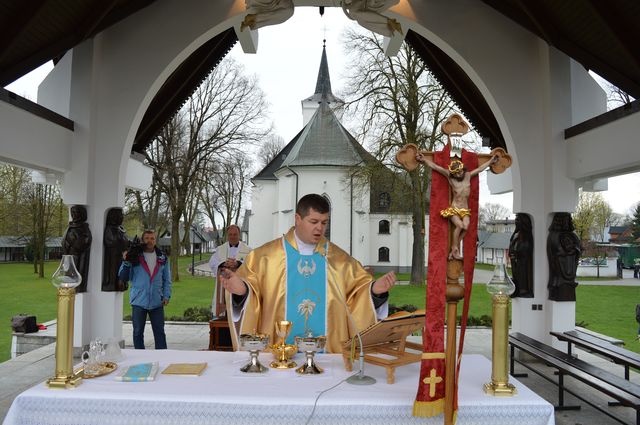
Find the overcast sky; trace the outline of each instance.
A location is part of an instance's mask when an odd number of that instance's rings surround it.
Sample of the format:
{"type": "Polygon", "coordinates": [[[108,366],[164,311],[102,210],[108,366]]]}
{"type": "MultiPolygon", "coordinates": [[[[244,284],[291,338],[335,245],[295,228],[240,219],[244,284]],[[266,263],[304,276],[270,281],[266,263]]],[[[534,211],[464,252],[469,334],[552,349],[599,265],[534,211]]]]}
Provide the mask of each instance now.
{"type": "MultiPolygon", "coordinates": [[[[321,17],[316,7],[296,7],[294,16],[281,25],[261,28],[259,32],[258,54],[244,54],[238,43],[231,51],[231,56],[243,63],[249,73],[256,74],[270,104],[270,113],[276,132],[288,143],[302,128],[301,100],[313,94],[322,51],[323,39],[326,39],[327,54],[333,92],[337,95],[341,90],[346,61],[341,41],[341,36],[345,25],[355,25],[346,18],[340,8],[326,7],[324,16],[321,17]]],[[[609,179],[609,190],[603,194],[616,213],[628,214],[631,207],[640,201],[640,172],[609,179]]],[[[52,65],[48,64],[8,86],[7,89],[35,101],[37,86],[50,70],[52,65]]],[[[512,194],[490,195],[486,183],[486,173],[481,174],[481,203],[490,202],[504,204],[510,211],[512,208],[512,194]]]]}

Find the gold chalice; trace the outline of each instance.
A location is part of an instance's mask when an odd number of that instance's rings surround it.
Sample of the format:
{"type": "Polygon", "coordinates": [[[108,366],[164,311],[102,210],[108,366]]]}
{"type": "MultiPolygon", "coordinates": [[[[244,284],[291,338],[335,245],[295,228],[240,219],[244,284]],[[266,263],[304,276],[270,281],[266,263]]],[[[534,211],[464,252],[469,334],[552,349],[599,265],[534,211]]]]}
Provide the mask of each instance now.
{"type": "Polygon", "coordinates": [[[292,322],[285,320],[276,322],[276,333],[281,339],[281,344],[274,344],[271,348],[277,360],[275,360],[269,365],[273,368],[280,369],[287,369],[296,367],[298,365],[290,359],[297,351],[295,346],[286,344],[286,339],[292,328],[292,322]]]}

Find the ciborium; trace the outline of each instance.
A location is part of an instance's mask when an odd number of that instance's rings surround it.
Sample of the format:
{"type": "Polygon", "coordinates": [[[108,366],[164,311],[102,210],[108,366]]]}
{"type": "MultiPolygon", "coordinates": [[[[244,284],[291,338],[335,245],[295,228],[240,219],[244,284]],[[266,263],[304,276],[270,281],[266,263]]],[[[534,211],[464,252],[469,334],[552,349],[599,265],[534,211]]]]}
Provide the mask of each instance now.
{"type": "Polygon", "coordinates": [[[326,336],[321,336],[313,337],[312,335],[307,337],[295,337],[295,341],[299,351],[305,353],[305,363],[296,369],[296,372],[300,374],[318,374],[323,373],[323,369],[316,365],[314,361],[315,353],[323,349],[326,342],[326,336]]]}
{"type": "Polygon", "coordinates": [[[260,363],[258,358],[259,352],[264,350],[268,346],[269,340],[269,335],[263,335],[241,334],[239,337],[239,349],[245,351],[249,351],[250,355],[250,361],[244,366],[240,368],[240,371],[246,373],[265,373],[270,369],[260,363]]]}
{"type": "Polygon", "coordinates": [[[284,320],[276,322],[276,333],[281,339],[280,343],[272,345],[271,349],[276,357],[276,359],[269,365],[273,368],[280,369],[288,369],[296,367],[297,365],[291,358],[297,351],[297,347],[286,343],[286,339],[290,332],[292,327],[292,322],[284,320]]]}

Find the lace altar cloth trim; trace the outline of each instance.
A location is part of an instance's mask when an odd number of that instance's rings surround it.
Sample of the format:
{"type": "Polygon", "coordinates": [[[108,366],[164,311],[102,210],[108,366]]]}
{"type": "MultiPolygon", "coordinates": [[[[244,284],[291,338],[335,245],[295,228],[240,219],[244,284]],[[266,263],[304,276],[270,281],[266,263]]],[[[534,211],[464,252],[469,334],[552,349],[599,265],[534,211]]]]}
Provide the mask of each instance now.
{"type": "MultiPolygon", "coordinates": [[[[75,400],[52,399],[44,404],[42,398],[24,397],[17,400],[18,408],[22,413],[17,424],[24,425],[33,425],[45,423],[53,425],[84,425],[88,424],[117,425],[133,424],[138,425],[166,425],[179,423],[184,425],[217,424],[223,425],[243,423],[267,425],[298,425],[304,422],[312,410],[312,406],[277,405],[256,407],[243,404],[215,404],[199,402],[158,402],[127,400],[91,400],[86,403],[79,403],[75,400]]],[[[413,417],[409,408],[402,406],[322,406],[321,400],[309,424],[356,424],[360,423],[370,425],[411,424],[442,424],[442,417],[426,418],[413,417]]],[[[463,406],[459,412],[457,425],[473,424],[478,425],[520,424],[537,425],[546,425],[550,423],[544,416],[549,413],[540,406],[512,406],[500,408],[480,406],[463,406]]]]}

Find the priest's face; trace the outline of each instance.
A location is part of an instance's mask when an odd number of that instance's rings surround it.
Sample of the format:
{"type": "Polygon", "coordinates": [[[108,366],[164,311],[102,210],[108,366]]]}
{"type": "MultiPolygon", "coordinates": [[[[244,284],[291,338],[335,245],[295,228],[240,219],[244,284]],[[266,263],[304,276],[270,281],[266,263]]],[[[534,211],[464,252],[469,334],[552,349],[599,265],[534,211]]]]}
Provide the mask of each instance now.
{"type": "Polygon", "coordinates": [[[230,226],[227,231],[227,239],[230,245],[238,245],[240,238],[240,234],[239,230],[237,226],[230,226]]]}
{"type": "Polygon", "coordinates": [[[311,208],[310,207],[308,214],[303,217],[298,214],[295,215],[295,227],[297,236],[304,242],[310,244],[317,244],[324,235],[329,219],[329,213],[320,213],[311,208]]]}

